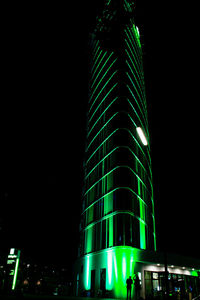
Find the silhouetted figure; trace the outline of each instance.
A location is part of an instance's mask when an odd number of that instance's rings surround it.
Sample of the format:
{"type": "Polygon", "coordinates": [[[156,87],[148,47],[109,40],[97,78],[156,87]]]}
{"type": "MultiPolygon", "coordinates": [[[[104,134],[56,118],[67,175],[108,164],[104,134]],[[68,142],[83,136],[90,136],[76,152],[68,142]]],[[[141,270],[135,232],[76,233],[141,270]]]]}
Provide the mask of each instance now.
{"type": "Polygon", "coordinates": [[[131,290],[133,282],[133,279],[132,281],[131,276],[128,276],[130,277],[126,280],[127,288],[127,300],[130,299],[131,299],[131,290]]]}
{"type": "Polygon", "coordinates": [[[140,295],[140,288],[141,290],[140,281],[138,275],[135,275],[134,280],[135,290],[136,300],[138,300],[140,295]]]}

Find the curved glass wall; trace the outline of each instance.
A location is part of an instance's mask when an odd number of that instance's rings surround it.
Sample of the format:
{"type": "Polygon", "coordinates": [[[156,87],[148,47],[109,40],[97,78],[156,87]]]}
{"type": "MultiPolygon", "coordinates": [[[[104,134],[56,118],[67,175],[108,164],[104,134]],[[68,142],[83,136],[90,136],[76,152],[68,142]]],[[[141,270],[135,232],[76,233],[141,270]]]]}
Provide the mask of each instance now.
{"type": "Polygon", "coordinates": [[[88,116],[87,133],[87,142],[85,162],[85,182],[81,230],[81,255],[120,245],[143,249],[156,250],[156,242],[153,195],[151,161],[146,98],[142,60],[142,52],[139,33],[133,19],[133,1],[106,1],[105,8],[97,22],[96,27],[91,37],[91,53],[88,116]],[[138,127],[146,140],[146,144],[138,132],[138,127]]]}

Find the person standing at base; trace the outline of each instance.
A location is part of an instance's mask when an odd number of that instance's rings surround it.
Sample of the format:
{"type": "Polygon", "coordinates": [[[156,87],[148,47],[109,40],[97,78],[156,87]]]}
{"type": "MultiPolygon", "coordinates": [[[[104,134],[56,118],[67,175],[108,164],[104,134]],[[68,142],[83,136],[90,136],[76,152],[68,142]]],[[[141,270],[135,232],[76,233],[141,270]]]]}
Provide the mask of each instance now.
{"type": "Polygon", "coordinates": [[[127,288],[127,300],[130,299],[131,299],[131,292],[133,281],[131,278],[131,276],[128,276],[130,277],[126,280],[127,288]]]}
{"type": "Polygon", "coordinates": [[[140,295],[140,291],[141,287],[139,278],[137,274],[136,274],[133,279],[134,281],[135,288],[135,292],[136,300],[138,300],[140,295]]]}

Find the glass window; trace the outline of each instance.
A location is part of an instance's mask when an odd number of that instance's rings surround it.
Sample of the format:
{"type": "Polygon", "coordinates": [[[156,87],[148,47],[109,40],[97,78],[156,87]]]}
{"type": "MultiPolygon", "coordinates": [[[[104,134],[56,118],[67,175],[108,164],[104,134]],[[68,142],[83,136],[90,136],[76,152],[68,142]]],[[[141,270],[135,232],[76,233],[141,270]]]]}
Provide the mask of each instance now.
{"type": "Polygon", "coordinates": [[[96,227],[96,251],[100,250],[101,248],[101,222],[99,222],[95,225],[96,227]]]}
{"type": "Polygon", "coordinates": [[[151,280],[151,272],[149,271],[145,271],[145,279],[147,279],[151,280]]]}
{"type": "Polygon", "coordinates": [[[113,189],[113,172],[112,172],[106,177],[107,179],[107,191],[111,191],[109,190],[113,189]]]}
{"type": "Polygon", "coordinates": [[[104,220],[101,222],[102,226],[102,243],[101,248],[104,249],[106,248],[106,220],[104,220]]]}
{"type": "Polygon", "coordinates": [[[152,287],[151,272],[149,271],[145,271],[145,275],[144,273],[145,279],[145,290],[146,298],[152,295],[152,287]]]}
{"type": "Polygon", "coordinates": [[[153,273],[153,279],[158,279],[158,273],[153,273]]]}
{"type": "Polygon", "coordinates": [[[92,251],[95,251],[96,249],[96,226],[94,225],[91,227],[92,231],[92,251]]]}
{"type": "Polygon", "coordinates": [[[137,248],[140,248],[140,234],[139,221],[138,219],[134,217],[132,221],[132,236],[133,246],[137,248]]]}
{"type": "Polygon", "coordinates": [[[105,196],[104,199],[104,215],[106,215],[113,211],[113,193],[110,194],[105,196]]]}
{"type": "Polygon", "coordinates": [[[104,203],[103,199],[100,199],[96,204],[95,202],[94,215],[95,215],[94,218],[96,220],[100,219],[101,218],[102,218],[104,211],[104,203]]]}
{"type": "Polygon", "coordinates": [[[154,292],[161,290],[160,289],[159,285],[159,281],[157,280],[153,280],[153,288],[154,292]]]}
{"type": "Polygon", "coordinates": [[[87,229],[85,233],[85,253],[90,253],[92,250],[92,227],[88,229],[87,229]]]}
{"type": "Polygon", "coordinates": [[[100,269],[100,289],[104,292],[106,289],[106,269],[104,268],[105,269],[100,269]]]}
{"type": "Polygon", "coordinates": [[[124,224],[123,220],[123,216],[124,215],[120,214],[118,215],[117,216],[117,241],[116,239],[117,244],[115,245],[123,245],[123,238],[124,240],[123,231],[123,226],[124,226],[123,222],[124,224]]]}
{"type": "Polygon", "coordinates": [[[113,219],[114,221],[114,245],[117,246],[119,245],[123,245],[123,215],[121,214],[117,214],[119,215],[115,215],[113,219]]]}
{"type": "Polygon", "coordinates": [[[94,217],[94,206],[92,206],[87,210],[88,216],[87,224],[89,224],[93,221],[94,217]]]}
{"type": "Polygon", "coordinates": [[[109,219],[104,220],[106,221],[106,248],[110,247],[109,246],[109,233],[110,235],[109,228],[109,219]]]}
{"type": "Polygon", "coordinates": [[[154,250],[154,237],[152,232],[149,227],[146,226],[145,230],[146,232],[146,236],[147,248],[151,250],[154,250]]]}
{"type": "Polygon", "coordinates": [[[109,237],[107,237],[108,243],[108,247],[112,247],[113,245],[113,217],[111,216],[108,220],[108,225],[107,232],[109,232],[109,237]]]}
{"type": "Polygon", "coordinates": [[[125,245],[131,246],[132,244],[132,216],[128,214],[124,216],[125,222],[125,245]]]}

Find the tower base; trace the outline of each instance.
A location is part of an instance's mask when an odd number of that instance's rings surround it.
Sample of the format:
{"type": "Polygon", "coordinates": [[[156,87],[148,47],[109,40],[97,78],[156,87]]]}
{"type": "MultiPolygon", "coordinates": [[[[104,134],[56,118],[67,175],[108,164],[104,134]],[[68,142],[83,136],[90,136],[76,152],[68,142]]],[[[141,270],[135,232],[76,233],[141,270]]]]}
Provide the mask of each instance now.
{"type": "Polygon", "coordinates": [[[83,256],[77,259],[74,269],[74,294],[78,296],[108,298],[127,299],[127,288],[126,281],[130,275],[133,280],[131,291],[131,299],[137,299],[141,298],[145,299],[149,296],[165,296],[167,292],[171,294],[178,293],[186,293],[187,285],[188,281],[193,288],[193,296],[200,292],[200,281],[199,276],[200,266],[200,262],[192,259],[169,254],[166,261],[164,254],[152,251],[142,250],[126,246],[118,246],[91,253],[83,256]],[[138,282],[135,281],[137,275],[138,282]],[[168,282],[165,281],[168,277],[168,282]],[[168,275],[166,276],[166,269],[168,275]]]}

